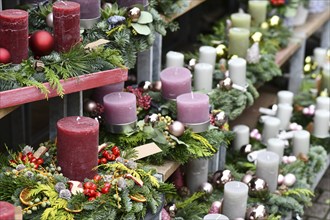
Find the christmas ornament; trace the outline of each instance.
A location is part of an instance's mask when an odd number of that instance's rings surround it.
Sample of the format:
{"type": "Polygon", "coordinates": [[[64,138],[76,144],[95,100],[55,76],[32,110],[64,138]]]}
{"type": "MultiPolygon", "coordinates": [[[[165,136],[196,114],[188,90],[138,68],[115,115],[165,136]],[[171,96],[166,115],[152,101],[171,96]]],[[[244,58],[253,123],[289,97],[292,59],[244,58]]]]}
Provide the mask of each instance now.
{"type": "Polygon", "coordinates": [[[222,204],[223,200],[219,201],[214,201],[211,206],[209,211],[208,214],[214,214],[221,213],[222,204]]]}
{"type": "Polygon", "coordinates": [[[11,59],[11,57],[10,53],[7,49],[3,48],[0,48],[0,64],[6,64],[10,63],[11,59]]]}
{"type": "Polygon", "coordinates": [[[189,70],[194,71],[194,68],[197,62],[197,60],[193,58],[189,60],[188,65],[187,67],[189,68],[187,69],[191,69],[189,70]]]}
{"type": "Polygon", "coordinates": [[[174,121],[170,126],[169,124],[169,132],[173,135],[177,137],[181,136],[181,134],[182,136],[185,130],[184,124],[178,121],[174,121]]]}
{"type": "Polygon", "coordinates": [[[46,17],[46,22],[47,26],[53,28],[53,13],[49,13],[46,17]]]}
{"type": "Polygon", "coordinates": [[[165,209],[169,214],[171,218],[175,218],[177,210],[177,208],[175,204],[173,203],[168,203],[165,207],[165,209]]]}
{"type": "Polygon", "coordinates": [[[268,30],[269,26],[270,25],[266,22],[262,22],[260,27],[265,30],[268,30]]]}
{"type": "Polygon", "coordinates": [[[228,56],[228,50],[226,46],[227,45],[221,44],[216,47],[216,51],[217,57],[218,59],[225,58],[228,56]]]}
{"type": "Polygon", "coordinates": [[[228,90],[227,91],[231,89],[232,89],[232,84],[233,84],[232,80],[228,77],[225,79],[220,81],[218,85],[219,88],[224,90],[228,90]]]}
{"type": "Polygon", "coordinates": [[[268,218],[268,215],[266,209],[264,205],[255,205],[247,209],[246,216],[245,220],[263,220],[268,218]]]}
{"type": "Polygon", "coordinates": [[[252,179],[253,177],[253,175],[249,173],[246,174],[242,177],[241,182],[248,184],[252,179]]]}
{"type": "Polygon", "coordinates": [[[42,72],[44,70],[45,66],[45,64],[40,60],[35,60],[33,64],[34,69],[38,72],[42,72]]]}
{"type": "Polygon", "coordinates": [[[29,40],[29,46],[35,56],[41,56],[48,55],[53,51],[54,45],[54,39],[52,35],[49,32],[41,30],[39,31],[37,31],[32,34],[29,40]]]}
{"type": "Polygon", "coordinates": [[[247,145],[243,145],[240,149],[240,154],[244,156],[248,156],[247,155],[252,152],[252,145],[250,144],[245,144],[247,145]]]}
{"type": "Polygon", "coordinates": [[[284,180],[284,176],[281,174],[279,174],[278,177],[278,185],[282,185],[284,180]]]}
{"type": "Polygon", "coordinates": [[[152,85],[150,81],[143,81],[138,84],[138,88],[141,88],[145,91],[147,91],[151,89],[152,87],[152,85]]]}
{"type": "Polygon", "coordinates": [[[213,174],[212,181],[213,185],[217,188],[222,188],[226,183],[234,180],[234,177],[232,175],[230,170],[218,170],[213,174]]]}
{"type": "Polygon", "coordinates": [[[85,100],[84,106],[84,110],[87,112],[92,112],[96,110],[97,106],[96,102],[92,100],[87,100],[86,102],[85,100]]]}
{"type": "Polygon", "coordinates": [[[260,42],[262,38],[262,33],[260,32],[255,32],[251,37],[254,42],[260,42]]]}
{"type": "Polygon", "coordinates": [[[257,177],[253,177],[249,182],[247,185],[248,185],[249,189],[249,195],[252,197],[257,197],[261,199],[265,199],[268,197],[269,193],[268,184],[262,179],[257,177]]]}
{"type": "Polygon", "coordinates": [[[283,184],[284,184],[289,187],[293,185],[294,185],[295,181],[296,183],[296,178],[294,174],[288,173],[290,174],[286,174],[284,177],[284,179],[283,184]]]}
{"type": "Polygon", "coordinates": [[[246,59],[249,64],[255,64],[259,63],[261,57],[260,53],[259,44],[258,42],[255,42],[247,51],[246,59]]]}
{"type": "Polygon", "coordinates": [[[161,87],[162,87],[161,81],[156,81],[152,83],[152,85],[151,90],[154,91],[158,92],[161,91],[161,87]]]}
{"type": "Polygon", "coordinates": [[[200,187],[200,191],[205,193],[207,195],[211,195],[213,191],[213,187],[212,184],[211,184],[207,182],[203,183],[200,187]]]}
{"type": "Polygon", "coordinates": [[[128,12],[128,16],[133,22],[137,22],[141,15],[141,11],[138,7],[135,7],[131,8],[128,12]]]}
{"type": "Polygon", "coordinates": [[[215,126],[220,127],[221,127],[226,123],[228,122],[228,117],[225,113],[225,112],[220,110],[219,112],[215,114],[214,121],[215,126]]]}
{"type": "Polygon", "coordinates": [[[273,27],[279,25],[280,19],[280,17],[276,15],[274,15],[274,16],[270,18],[270,26],[273,27]]]}

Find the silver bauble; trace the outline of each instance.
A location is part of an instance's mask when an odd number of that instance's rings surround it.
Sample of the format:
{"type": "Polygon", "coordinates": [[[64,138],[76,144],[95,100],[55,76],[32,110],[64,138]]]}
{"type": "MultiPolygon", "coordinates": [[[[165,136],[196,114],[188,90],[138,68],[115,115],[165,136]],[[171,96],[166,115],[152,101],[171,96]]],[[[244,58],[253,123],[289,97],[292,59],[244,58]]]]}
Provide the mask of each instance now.
{"type": "Polygon", "coordinates": [[[217,188],[222,188],[226,183],[234,180],[234,178],[230,170],[218,170],[213,174],[212,181],[213,185],[217,188]]]}
{"type": "Polygon", "coordinates": [[[152,83],[152,85],[151,90],[157,92],[161,91],[161,87],[162,87],[161,81],[156,81],[152,83]]]}
{"type": "Polygon", "coordinates": [[[96,110],[97,106],[96,102],[92,100],[87,100],[86,102],[85,100],[84,106],[84,110],[87,112],[94,112],[92,111],[96,110]]]}
{"type": "Polygon", "coordinates": [[[141,15],[141,12],[140,8],[136,7],[132,7],[134,8],[129,9],[128,13],[128,17],[134,22],[137,22],[141,15]]]}
{"type": "Polygon", "coordinates": [[[194,58],[193,58],[189,60],[188,65],[188,69],[191,69],[189,70],[194,71],[195,65],[197,64],[197,60],[194,58]]]}
{"type": "Polygon", "coordinates": [[[226,112],[222,111],[218,113],[214,116],[214,122],[215,126],[220,127],[224,125],[224,124],[228,122],[228,116],[224,113],[226,112]]]}
{"type": "Polygon", "coordinates": [[[250,144],[245,144],[247,145],[243,145],[240,149],[240,154],[244,156],[248,156],[247,155],[252,152],[252,145],[250,144]]]}
{"type": "Polygon", "coordinates": [[[46,17],[46,22],[47,26],[53,28],[53,13],[49,13],[46,17]]]}
{"type": "Polygon", "coordinates": [[[251,180],[253,177],[253,175],[248,173],[246,174],[242,177],[241,182],[246,183],[244,184],[248,184],[251,180]]]}
{"type": "Polygon", "coordinates": [[[175,121],[170,125],[169,126],[169,132],[173,135],[177,137],[178,137],[184,134],[185,128],[183,123],[179,121],[175,121]]]}
{"type": "Polygon", "coordinates": [[[245,220],[263,220],[268,218],[268,215],[266,209],[264,205],[255,205],[247,209],[246,216],[245,220]]]}
{"type": "Polygon", "coordinates": [[[231,90],[232,88],[232,84],[233,84],[232,80],[228,77],[225,79],[220,81],[219,86],[221,89],[226,90],[231,90]]]}
{"type": "Polygon", "coordinates": [[[138,86],[138,87],[144,89],[142,90],[147,91],[151,89],[152,87],[152,83],[149,81],[143,81],[139,83],[138,86]]]}
{"type": "Polygon", "coordinates": [[[207,195],[211,195],[213,191],[213,187],[212,184],[211,184],[207,182],[203,183],[200,187],[200,191],[205,193],[207,195]]]}
{"type": "Polygon", "coordinates": [[[253,177],[249,182],[247,185],[248,185],[249,189],[249,195],[252,197],[257,197],[261,199],[265,199],[269,196],[269,192],[268,185],[265,180],[262,179],[257,177],[253,177]]]}

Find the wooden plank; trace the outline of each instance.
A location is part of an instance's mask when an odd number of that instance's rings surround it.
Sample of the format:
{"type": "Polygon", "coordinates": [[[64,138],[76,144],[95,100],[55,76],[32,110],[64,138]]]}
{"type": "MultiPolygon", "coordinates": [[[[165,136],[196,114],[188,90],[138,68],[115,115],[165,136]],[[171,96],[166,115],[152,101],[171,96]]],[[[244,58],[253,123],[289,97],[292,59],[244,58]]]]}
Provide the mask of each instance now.
{"type": "Polygon", "coordinates": [[[0,119],[11,113],[13,111],[19,107],[20,106],[11,106],[13,107],[3,108],[5,109],[0,109],[0,119]]]}
{"type": "Polygon", "coordinates": [[[151,167],[156,169],[158,173],[162,174],[163,176],[163,181],[166,181],[175,171],[181,165],[177,162],[171,161],[165,161],[165,163],[163,165],[159,166],[151,165],[151,167]]]}
{"type": "MultiPolygon", "coordinates": [[[[68,94],[80,91],[94,88],[110,84],[121,82],[127,80],[128,70],[126,69],[114,69],[90,74],[83,75],[78,77],[72,78],[65,80],[60,80],[66,94],[68,94]]],[[[30,86],[32,87],[24,87],[6,91],[0,92],[0,109],[14,106],[32,102],[45,99],[45,95],[41,93],[37,88],[30,86]]],[[[47,97],[50,98],[58,96],[56,90],[50,88],[49,83],[44,83],[44,84],[50,92],[47,97]]]]}
{"type": "Polygon", "coordinates": [[[282,66],[286,61],[290,59],[295,52],[299,49],[300,45],[300,44],[296,42],[294,43],[290,43],[287,47],[283,49],[278,52],[277,52],[275,61],[278,66],[282,66]]]}
{"type": "Polygon", "coordinates": [[[181,12],[177,14],[175,14],[169,19],[165,19],[170,22],[171,21],[177,18],[191,10],[201,4],[207,0],[190,0],[190,3],[188,7],[186,8],[181,12]]]}

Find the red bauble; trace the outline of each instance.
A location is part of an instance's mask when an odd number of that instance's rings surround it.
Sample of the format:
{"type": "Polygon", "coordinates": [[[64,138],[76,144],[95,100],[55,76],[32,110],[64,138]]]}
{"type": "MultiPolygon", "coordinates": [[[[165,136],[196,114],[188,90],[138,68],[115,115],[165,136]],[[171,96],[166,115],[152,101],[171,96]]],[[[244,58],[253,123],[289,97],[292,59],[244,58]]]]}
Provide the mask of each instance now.
{"type": "Polygon", "coordinates": [[[11,59],[11,57],[10,52],[6,49],[4,48],[0,48],[0,62],[1,64],[5,64],[10,63],[11,59]]]}
{"type": "Polygon", "coordinates": [[[48,55],[53,51],[54,45],[54,39],[52,35],[49,32],[41,30],[39,31],[37,31],[32,34],[29,40],[29,46],[31,50],[34,54],[36,56],[43,56],[48,55]]]}

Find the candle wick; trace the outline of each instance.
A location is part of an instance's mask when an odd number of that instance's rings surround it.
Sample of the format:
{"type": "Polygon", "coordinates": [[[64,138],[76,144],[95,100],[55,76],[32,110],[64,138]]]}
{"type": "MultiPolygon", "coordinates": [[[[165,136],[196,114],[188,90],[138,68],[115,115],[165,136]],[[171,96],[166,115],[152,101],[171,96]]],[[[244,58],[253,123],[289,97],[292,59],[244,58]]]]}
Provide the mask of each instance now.
{"type": "Polygon", "coordinates": [[[76,119],[76,120],[78,123],[79,124],[81,123],[79,122],[81,118],[78,116],[76,119]]]}

